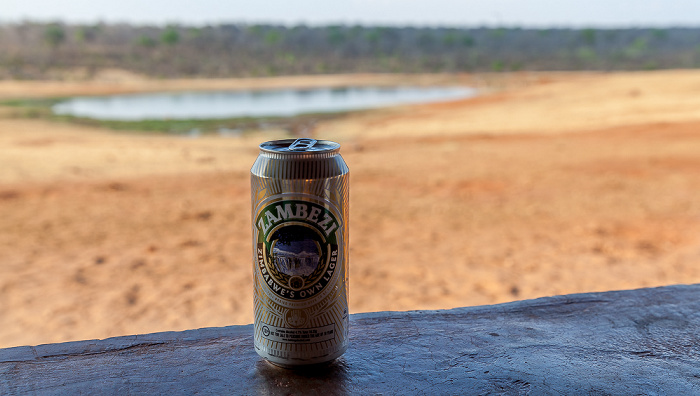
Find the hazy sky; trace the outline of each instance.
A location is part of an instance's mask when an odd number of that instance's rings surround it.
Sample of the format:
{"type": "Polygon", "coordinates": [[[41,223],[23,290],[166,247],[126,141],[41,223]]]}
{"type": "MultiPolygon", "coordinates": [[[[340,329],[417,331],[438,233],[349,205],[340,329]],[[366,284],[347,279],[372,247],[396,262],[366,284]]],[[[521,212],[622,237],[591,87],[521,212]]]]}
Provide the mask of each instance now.
{"type": "Polygon", "coordinates": [[[12,0],[2,0],[0,11],[0,22],[28,20],[61,20],[67,22],[93,23],[98,21],[161,24],[169,23],[200,24],[230,22],[300,24],[329,24],[333,23],[438,26],[470,26],[493,25],[520,26],[577,26],[616,27],[639,26],[700,26],[700,0],[256,0],[12,0]]]}

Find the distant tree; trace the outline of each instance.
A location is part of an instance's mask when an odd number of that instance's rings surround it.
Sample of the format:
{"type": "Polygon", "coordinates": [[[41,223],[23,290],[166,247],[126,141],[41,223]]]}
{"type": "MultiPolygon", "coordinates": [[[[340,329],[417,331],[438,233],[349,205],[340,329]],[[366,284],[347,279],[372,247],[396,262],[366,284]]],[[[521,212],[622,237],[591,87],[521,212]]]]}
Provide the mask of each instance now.
{"type": "Polygon", "coordinates": [[[432,32],[428,31],[426,31],[421,34],[418,39],[419,45],[422,47],[430,47],[434,45],[436,41],[435,37],[432,32]]]}
{"type": "Polygon", "coordinates": [[[609,41],[617,39],[619,35],[619,31],[615,30],[607,30],[605,33],[605,39],[609,41]]]}
{"type": "Polygon", "coordinates": [[[151,37],[144,34],[142,34],[137,38],[135,42],[139,45],[145,47],[154,47],[156,44],[156,40],[151,37]]]}
{"type": "Polygon", "coordinates": [[[596,43],[596,30],[594,29],[589,28],[581,31],[580,35],[581,35],[582,40],[586,45],[590,46],[594,46],[596,43]]]}
{"type": "Polygon", "coordinates": [[[168,45],[173,45],[178,43],[180,39],[180,36],[178,31],[175,27],[169,26],[162,33],[160,39],[161,37],[161,42],[168,45]]]}
{"type": "Polygon", "coordinates": [[[660,40],[666,40],[668,36],[668,34],[666,30],[662,29],[654,29],[653,31],[653,35],[655,39],[660,40]]]}
{"type": "Polygon", "coordinates": [[[582,46],[584,47],[579,47],[576,51],[576,56],[580,59],[587,62],[591,61],[596,59],[597,55],[594,49],[588,46],[582,46]]]}
{"type": "Polygon", "coordinates": [[[192,27],[187,30],[188,34],[188,36],[194,38],[198,38],[202,36],[202,32],[203,33],[201,28],[192,27]]]}
{"type": "Polygon", "coordinates": [[[505,66],[503,62],[499,60],[496,60],[491,63],[491,70],[495,72],[500,72],[505,70],[505,66]]]}
{"type": "Polygon", "coordinates": [[[251,34],[255,36],[261,36],[265,29],[264,30],[264,26],[260,25],[252,25],[247,27],[247,31],[251,34]]]}
{"type": "Polygon", "coordinates": [[[282,35],[279,31],[273,30],[272,30],[265,33],[264,40],[266,44],[271,45],[275,45],[279,43],[282,39],[282,35]]]}
{"type": "Polygon", "coordinates": [[[472,36],[467,34],[468,35],[463,35],[461,41],[462,45],[466,47],[471,47],[475,45],[475,41],[473,37],[472,36]]]}
{"type": "Polygon", "coordinates": [[[328,33],[327,36],[330,43],[334,45],[338,45],[344,43],[346,40],[346,36],[341,26],[329,26],[327,29],[328,33]]]}
{"type": "Polygon", "coordinates": [[[634,58],[638,58],[644,54],[648,47],[647,40],[641,37],[637,37],[631,44],[625,48],[624,52],[627,57],[634,58]]]}
{"type": "Polygon", "coordinates": [[[51,23],[45,27],[43,36],[45,41],[52,47],[56,47],[65,41],[66,35],[64,28],[61,24],[57,23],[51,23]]]}
{"type": "Polygon", "coordinates": [[[80,42],[84,42],[92,40],[92,36],[90,31],[89,28],[84,26],[80,26],[75,30],[75,34],[74,34],[76,41],[80,42]]]}
{"type": "Polygon", "coordinates": [[[369,42],[373,44],[376,44],[380,40],[382,33],[383,32],[381,28],[375,28],[368,30],[365,34],[365,39],[369,42]]]}
{"type": "Polygon", "coordinates": [[[506,29],[504,28],[496,28],[490,30],[490,35],[494,38],[498,39],[502,39],[506,34],[506,29]]]}

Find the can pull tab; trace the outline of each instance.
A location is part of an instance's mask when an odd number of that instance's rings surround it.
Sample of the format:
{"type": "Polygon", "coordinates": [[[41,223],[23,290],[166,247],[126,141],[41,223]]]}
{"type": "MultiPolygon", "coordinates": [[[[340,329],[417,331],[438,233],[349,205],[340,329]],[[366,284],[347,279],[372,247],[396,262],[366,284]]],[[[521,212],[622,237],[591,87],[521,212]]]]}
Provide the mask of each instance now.
{"type": "Polygon", "coordinates": [[[317,143],[317,140],[308,138],[299,138],[294,141],[288,148],[290,151],[305,151],[309,149],[317,143]]]}

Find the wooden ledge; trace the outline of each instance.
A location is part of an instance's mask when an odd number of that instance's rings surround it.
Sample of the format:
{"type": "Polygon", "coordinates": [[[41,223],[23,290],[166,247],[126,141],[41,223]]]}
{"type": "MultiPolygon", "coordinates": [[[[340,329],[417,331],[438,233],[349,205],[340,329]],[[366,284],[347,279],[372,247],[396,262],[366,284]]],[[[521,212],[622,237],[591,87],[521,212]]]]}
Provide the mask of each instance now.
{"type": "Polygon", "coordinates": [[[0,349],[0,394],[55,393],[64,394],[100,393],[117,394],[320,394],[538,394],[700,394],[700,285],[693,285],[551,297],[491,306],[471,307],[440,311],[389,312],[351,315],[351,346],[345,355],[327,367],[301,371],[279,369],[260,360],[252,349],[252,325],[130,336],[99,340],[0,349]]]}

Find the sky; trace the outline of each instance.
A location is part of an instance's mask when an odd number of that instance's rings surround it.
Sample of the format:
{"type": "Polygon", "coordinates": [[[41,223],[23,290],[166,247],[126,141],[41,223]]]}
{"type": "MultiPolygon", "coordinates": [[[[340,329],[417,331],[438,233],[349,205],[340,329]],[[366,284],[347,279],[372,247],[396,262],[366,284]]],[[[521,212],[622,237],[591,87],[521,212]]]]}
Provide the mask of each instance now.
{"type": "Polygon", "coordinates": [[[554,27],[575,27],[700,26],[700,0],[313,0],[69,0],[2,0],[0,11],[0,22],[41,21],[60,21],[71,23],[121,22],[164,25],[170,23],[197,25],[228,23],[255,23],[324,25],[335,24],[438,26],[465,27],[489,26],[554,27]]]}

